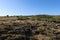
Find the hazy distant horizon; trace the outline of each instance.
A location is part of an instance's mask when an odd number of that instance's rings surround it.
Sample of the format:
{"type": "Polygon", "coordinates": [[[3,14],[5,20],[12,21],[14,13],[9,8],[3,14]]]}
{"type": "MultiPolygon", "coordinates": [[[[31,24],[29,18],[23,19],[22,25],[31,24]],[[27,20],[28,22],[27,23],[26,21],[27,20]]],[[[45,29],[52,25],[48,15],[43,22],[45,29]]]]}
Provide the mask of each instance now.
{"type": "Polygon", "coordinates": [[[41,14],[54,15],[60,15],[60,0],[0,0],[0,16],[4,16],[8,15],[12,16],[17,15],[36,15],[41,14]]]}
{"type": "Polygon", "coordinates": [[[36,14],[24,15],[19,15],[21,14],[17,15],[19,14],[14,15],[16,14],[12,15],[7,14],[5,15],[0,15],[1,16],[8,16],[6,15],[11,16],[27,16],[38,15],[49,15],[56,16],[60,16],[60,14],[36,14]]]}

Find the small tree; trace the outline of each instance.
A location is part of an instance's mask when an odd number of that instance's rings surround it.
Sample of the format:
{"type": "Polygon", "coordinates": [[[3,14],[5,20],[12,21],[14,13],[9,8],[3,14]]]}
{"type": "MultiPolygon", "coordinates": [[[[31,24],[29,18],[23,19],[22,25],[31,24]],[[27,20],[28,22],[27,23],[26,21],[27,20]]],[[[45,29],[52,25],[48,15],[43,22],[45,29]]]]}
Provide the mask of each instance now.
{"type": "Polygon", "coordinates": [[[6,16],[9,17],[9,15],[6,16]]]}

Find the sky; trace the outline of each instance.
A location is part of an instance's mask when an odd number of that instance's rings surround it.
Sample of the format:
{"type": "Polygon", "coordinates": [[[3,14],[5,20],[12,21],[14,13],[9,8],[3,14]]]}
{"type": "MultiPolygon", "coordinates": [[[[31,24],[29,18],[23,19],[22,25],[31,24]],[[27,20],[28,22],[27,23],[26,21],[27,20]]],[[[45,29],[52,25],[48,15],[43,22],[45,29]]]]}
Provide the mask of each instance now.
{"type": "Polygon", "coordinates": [[[0,0],[0,16],[11,15],[37,15],[40,14],[38,15],[42,14],[53,15],[60,15],[60,0],[0,0]]]}

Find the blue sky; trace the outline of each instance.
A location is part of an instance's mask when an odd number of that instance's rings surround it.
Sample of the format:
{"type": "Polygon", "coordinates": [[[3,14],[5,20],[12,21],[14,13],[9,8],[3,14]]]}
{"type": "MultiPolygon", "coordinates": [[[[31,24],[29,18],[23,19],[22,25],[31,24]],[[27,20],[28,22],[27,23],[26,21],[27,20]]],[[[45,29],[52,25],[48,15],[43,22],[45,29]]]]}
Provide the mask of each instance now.
{"type": "Polygon", "coordinates": [[[60,0],[0,0],[0,16],[9,15],[31,15],[42,14],[55,15],[60,15],[60,0]]]}

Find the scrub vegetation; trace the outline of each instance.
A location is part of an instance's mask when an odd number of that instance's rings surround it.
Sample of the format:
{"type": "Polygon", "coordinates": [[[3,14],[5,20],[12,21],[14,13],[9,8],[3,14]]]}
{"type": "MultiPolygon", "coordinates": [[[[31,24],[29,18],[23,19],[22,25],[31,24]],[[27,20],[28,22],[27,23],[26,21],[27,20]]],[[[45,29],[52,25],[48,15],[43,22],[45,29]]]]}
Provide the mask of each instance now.
{"type": "Polygon", "coordinates": [[[6,15],[8,16],[0,16],[0,40],[60,40],[60,15],[56,16],[50,15],[40,15],[26,16],[12,16],[6,15]]]}

